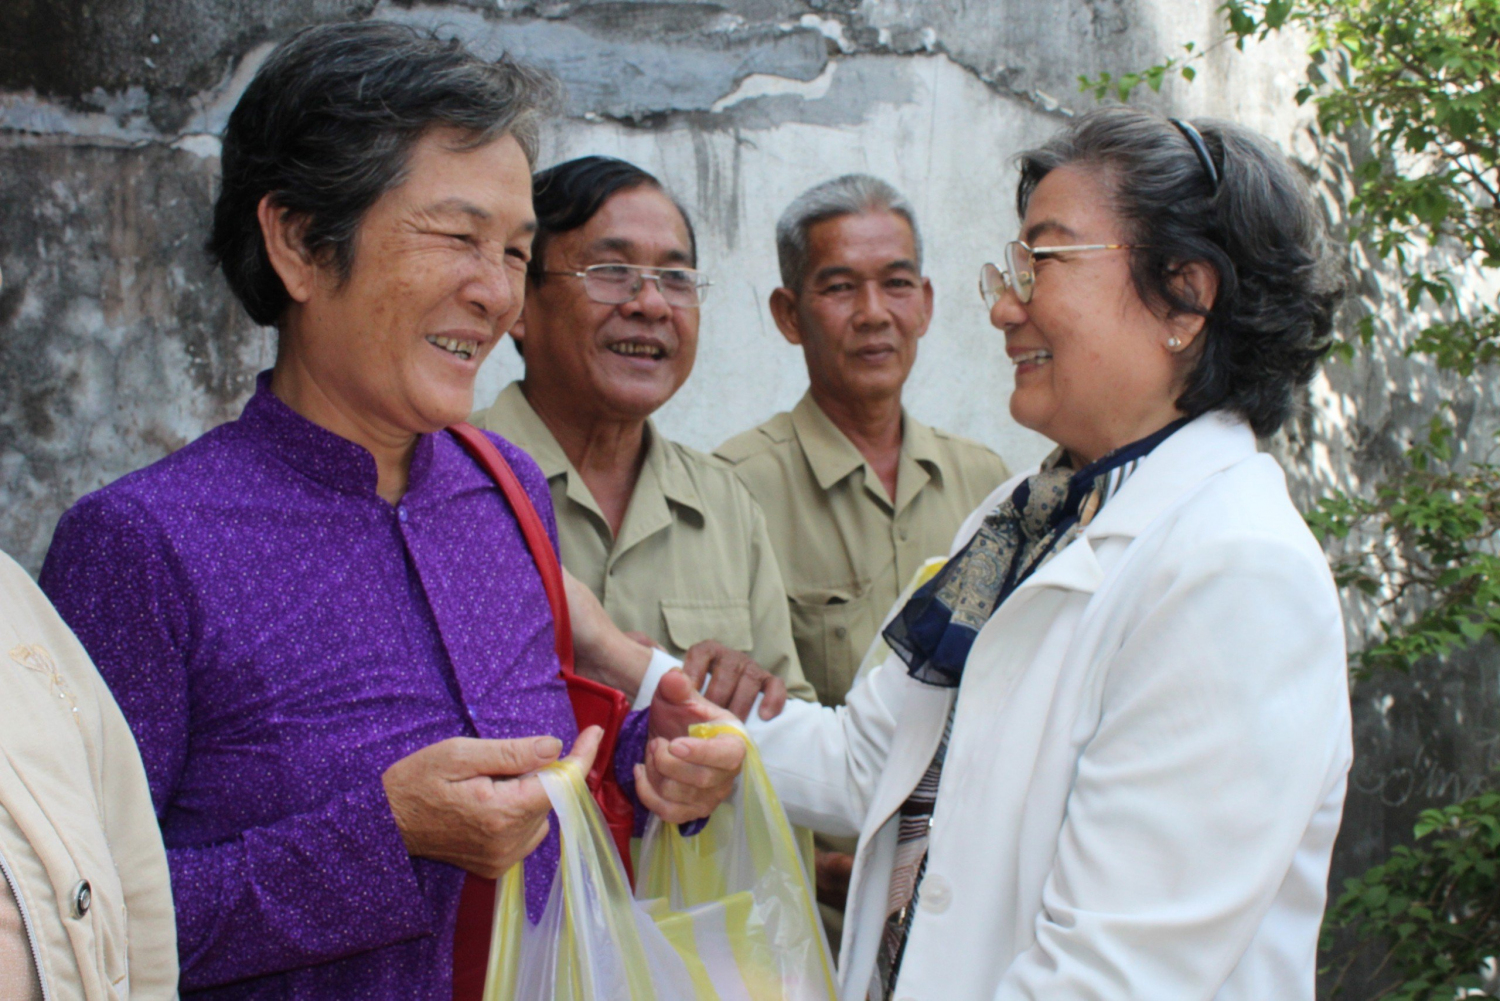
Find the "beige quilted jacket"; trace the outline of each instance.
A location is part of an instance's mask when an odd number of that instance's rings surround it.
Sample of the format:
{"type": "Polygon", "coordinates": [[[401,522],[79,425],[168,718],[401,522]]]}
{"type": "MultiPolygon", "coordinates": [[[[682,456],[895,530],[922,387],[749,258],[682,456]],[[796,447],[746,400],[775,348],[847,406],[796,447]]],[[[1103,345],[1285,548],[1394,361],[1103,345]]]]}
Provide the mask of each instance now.
{"type": "Polygon", "coordinates": [[[15,893],[46,1001],[162,1001],[177,997],[176,937],[166,859],[140,758],[127,724],[82,647],[23,569],[0,553],[0,875],[15,893]]]}

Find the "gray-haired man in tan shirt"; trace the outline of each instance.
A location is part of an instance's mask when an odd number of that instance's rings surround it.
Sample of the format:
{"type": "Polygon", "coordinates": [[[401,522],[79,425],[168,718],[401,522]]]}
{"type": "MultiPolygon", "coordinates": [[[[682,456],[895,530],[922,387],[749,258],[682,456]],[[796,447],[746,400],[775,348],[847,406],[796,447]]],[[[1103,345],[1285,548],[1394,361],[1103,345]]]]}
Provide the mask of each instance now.
{"type": "MultiPolygon", "coordinates": [[[[891,186],[871,176],[849,175],[813,187],[793,202],[778,221],[777,242],[783,285],[772,293],[769,307],[782,334],[803,351],[811,386],[797,406],[722,444],[715,454],[730,463],[762,507],[786,585],[793,632],[804,673],[825,705],[840,706],[884,617],[924,560],[945,555],[962,520],[1009,475],[1002,459],[983,446],[922,424],[903,409],[900,396],[931,318],[933,291],[921,268],[921,243],[912,208],[891,186]]],[[[820,838],[818,862],[819,897],[835,943],[854,844],[820,838]]]]}

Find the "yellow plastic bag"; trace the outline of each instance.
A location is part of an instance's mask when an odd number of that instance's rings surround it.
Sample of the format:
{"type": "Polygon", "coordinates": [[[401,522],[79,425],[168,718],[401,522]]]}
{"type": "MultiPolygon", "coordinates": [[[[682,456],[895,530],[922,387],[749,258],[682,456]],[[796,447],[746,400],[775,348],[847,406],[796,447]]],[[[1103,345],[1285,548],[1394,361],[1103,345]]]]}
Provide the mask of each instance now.
{"type": "Polygon", "coordinates": [[[695,986],[694,1001],[830,1001],[835,995],[830,954],[801,853],[753,742],[737,724],[694,725],[691,734],[704,737],[733,732],[746,741],[746,758],[736,790],[696,836],[684,837],[676,826],[653,818],[644,837],[636,894],[656,918],[671,945],[685,961],[695,986]]]}
{"type": "Polygon", "coordinates": [[[526,916],[523,863],[509,869],[497,886],[496,908],[483,1000],[488,1001],[656,1001],[691,997],[694,989],[686,968],[649,916],[633,900],[611,835],[577,765],[565,760],[545,767],[537,774],[555,810],[561,841],[559,866],[541,920],[533,927],[526,916]]]}
{"type": "Polygon", "coordinates": [[[653,818],[643,845],[640,900],[632,897],[610,834],[576,766],[564,760],[537,773],[556,813],[561,841],[560,864],[541,920],[533,927],[525,915],[523,865],[512,866],[499,883],[483,1001],[833,1001],[832,966],[809,886],[790,829],[750,739],[738,725],[695,725],[691,733],[702,738],[733,731],[747,742],[746,762],[735,792],[696,837],[688,838],[653,818]]]}

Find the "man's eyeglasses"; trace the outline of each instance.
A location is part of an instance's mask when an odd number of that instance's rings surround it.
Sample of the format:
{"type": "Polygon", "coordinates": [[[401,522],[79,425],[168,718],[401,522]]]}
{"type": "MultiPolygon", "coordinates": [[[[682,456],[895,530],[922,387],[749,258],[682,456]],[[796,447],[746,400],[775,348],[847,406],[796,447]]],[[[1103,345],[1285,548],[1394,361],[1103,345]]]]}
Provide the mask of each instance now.
{"type": "Polygon", "coordinates": [[[669,305],[678,308],[696,308],[701,305],[712,283],[702,271],[686,268],[654,268],[634,265],[609,263],[590,266],[581,271],[544,271],[542,274],[575,277],[583,280],[584,290],[591,300],[601,304],[619,305],[628,302],[637,297],[647,280],[654,281],[661,296],[669,305]]]}
{"type": "Polygon", "coordinates": [[[1014,293],[1019,302],[1025,304],[1031,301],[1035,285],[1035,262],[1037,258],[1061,254],[1088,251],[1131,249],[1141,249],[1139,245],[1121,245],[1105,244],[1060,246],[1033,248],[1021,241],[1012,241],[1005,246],[1005,270],[990,262],[982,266],[978,289],[987,307],[992,309],[1008,289],[1014,293]]]}

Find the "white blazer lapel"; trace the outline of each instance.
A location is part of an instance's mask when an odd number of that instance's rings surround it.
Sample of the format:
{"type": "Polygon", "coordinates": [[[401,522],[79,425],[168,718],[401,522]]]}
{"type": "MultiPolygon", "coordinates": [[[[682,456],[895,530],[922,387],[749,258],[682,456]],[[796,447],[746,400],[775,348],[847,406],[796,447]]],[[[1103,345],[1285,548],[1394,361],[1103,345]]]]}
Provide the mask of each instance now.
{"type": "MultiPolygon", "coordinates": [[[[940,742],[950,706],[958,690],[954,688],[940,688],[908,678],[901,718],[895,733],[886,766],[887,771],[877,788],[860,834],[861,843],[871,838],[902,805],[925,773],[940,742]]],[[[893,653],[885,668],[904,671],[906,665],[893,653]]]]}
{"type": "Polygon", "coordinates": [[[1081,536],[1044,563],[1016,589],[1016,594],[1033,588],[1048,587],[1090,593],[1096,591],[1105,577],[1086,534],[1081,536]]]}

